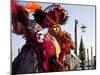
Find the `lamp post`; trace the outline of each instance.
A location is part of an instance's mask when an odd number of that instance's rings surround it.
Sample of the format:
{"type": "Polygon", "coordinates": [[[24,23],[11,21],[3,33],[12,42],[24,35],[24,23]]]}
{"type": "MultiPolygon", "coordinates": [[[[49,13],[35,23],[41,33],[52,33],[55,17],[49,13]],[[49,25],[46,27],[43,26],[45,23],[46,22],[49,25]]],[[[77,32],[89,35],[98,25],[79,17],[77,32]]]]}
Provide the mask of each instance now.
{"type": "Polygon", "coordinates": [[[87,65],[89,71],[89,50],[87,48],[87,65]]]}
{"type": "Polygon", "coordinates": [[[91,45],[91,69],[93,69],[93,51],[92,53],[93,49],[91,45]]]}
{"type": "MultiPolygon", "coordinates": [[[[81,38],[79,50],[79,57],[81,61],[80,66],[83,71],[85,68],[85,59],[86,57],[85,52],[85,48],[84,43],[81,35],[81,38]]],[[[82,31],[82,33],[86,32],[86,26],[84,24],[80,27],[82,31]]]]}
{"type": "Polygon", "coordinates": [[[84,24],[80,27],[82,31],[82,33],[86,32],[86,28],[87,28],[84,24]]]}

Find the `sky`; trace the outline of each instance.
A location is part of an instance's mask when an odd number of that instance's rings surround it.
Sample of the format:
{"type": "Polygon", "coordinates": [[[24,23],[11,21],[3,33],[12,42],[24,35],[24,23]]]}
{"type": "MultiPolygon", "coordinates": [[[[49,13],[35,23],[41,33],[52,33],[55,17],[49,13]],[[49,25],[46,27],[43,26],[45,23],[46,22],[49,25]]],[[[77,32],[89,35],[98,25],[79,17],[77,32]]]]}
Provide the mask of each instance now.
{"type": "MultiPolygon", "coordinates": [[[[95,26],[96,27],[95,23],[96,25],[95,20],[95,12],[96,14],[95,9],[96,11],[95,6],[79,5],[64,4],[60,4],[61,6],[62,7],[66,10],[68,11],[69,18],[65,25],[62,26],[62,30],[63,30],[70,33],[73,40],[75,41],[74,32],[75,23],[75,19],[77,19],[79,22],[77,26],[77,37],[78,49],[79,47],[81,36],[82,36],[86,50],[88,47],[89,51],[89,56],[90,54],[89,58],[92,59],[90,58],[91,56],[91,45],[93,48],[93,55],[95,55],[95,40],[96,42],[95,37],[95,28],[96,30],[95,26]],[[86,26],[87,26],[85,34],[84,32],[83,34],[80,28],[83,24],[84,24],[86,26]]],[[[21,48],[25,42],[24,37],[23,39],[21,35],[17,35],[13,33],[12,34],[12,54],[13,58],[12,60],[17,56],[18,52],[18,48],[21,48]]],[[[44,8],[46,8],[48,6],[52,4],[53,3],[38,3],[44,8]]],[[[25,5],[28,3],[26,2],[17,2],[21,5],[25,5]]]]}

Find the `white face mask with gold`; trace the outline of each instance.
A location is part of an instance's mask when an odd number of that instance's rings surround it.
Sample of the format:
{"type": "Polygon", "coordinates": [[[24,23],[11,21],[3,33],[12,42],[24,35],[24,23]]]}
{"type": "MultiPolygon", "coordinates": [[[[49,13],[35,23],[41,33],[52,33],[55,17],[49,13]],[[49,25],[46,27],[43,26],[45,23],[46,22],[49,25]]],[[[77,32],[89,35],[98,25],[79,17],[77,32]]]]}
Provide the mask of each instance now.
{"type": "Polygon", "coordinates": [[[38,31],[36,34],[36,38],[39,43],[43,43],[44,41],[44,35],[43,31],[38,31]]]}

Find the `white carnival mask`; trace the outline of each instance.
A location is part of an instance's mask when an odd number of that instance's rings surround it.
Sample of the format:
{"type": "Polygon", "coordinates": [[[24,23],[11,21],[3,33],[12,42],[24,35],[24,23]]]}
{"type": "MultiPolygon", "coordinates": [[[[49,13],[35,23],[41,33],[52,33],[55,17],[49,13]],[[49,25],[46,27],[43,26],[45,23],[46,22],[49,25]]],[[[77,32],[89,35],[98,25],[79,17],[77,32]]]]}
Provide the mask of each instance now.
{"type": "Polygon", "coordinates": [[[39,43],[43,43],[44,41],[44,35],[43,31],[38,31],[36,34],[36,38],[39,43]]]}

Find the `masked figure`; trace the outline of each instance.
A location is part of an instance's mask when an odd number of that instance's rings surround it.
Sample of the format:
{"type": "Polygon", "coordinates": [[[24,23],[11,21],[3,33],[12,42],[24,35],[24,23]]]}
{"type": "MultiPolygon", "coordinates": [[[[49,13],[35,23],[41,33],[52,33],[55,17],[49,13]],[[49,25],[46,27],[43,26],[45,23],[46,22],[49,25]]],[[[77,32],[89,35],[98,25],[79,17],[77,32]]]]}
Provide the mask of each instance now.
{"type": "Polygon", "coordinates": [[[47,27],[49,31],[50,36],[51,35],[56,39],[60,46],[61,51],[57,51],[59,52],[58,57],[59,62],[61,62],[62,66],[64,64],[64,66],[70,66],[68,64],[70,60],[69,61],[67,57],[69,57],[70,51],[70,50],[74,48],[74,44],[71,38],[69,33],[67,32],[62,31],[61,29],[61,25],[65,24],[68,19],[68,13],[59,5],[55,5],[57,4],[49,6],[43,11],[39,10],[36,11],[34,17],[35,15],[35,18],[36,22],[40,24],[43,28],[47,27]],[[65,61],[64,60],[66,60],[66,63],[65,65],[64,63],[65,61]]]}
{"type": "MultiPolygon", "coordinates": [[[[61,49],[61,51],[59,55],[59,61],[67,66],[70,66],[69,65],[70,61],[69,57],[70,55],[70,51],[72,48],[73,50],[75,46],[74,43],[71,38],[69,33],[67,32],[62,31],[60,25],[59,24],[57,25],[53,25],[55,26],[48,31],[57,39],[57,40],[60,45],[61,49]],[[66,63],[65,64],[65,62],[66,62],[66,63]]],[[[70,67],[68,67],[68,68],[69,68],[70,67]]]]}
{"type": "MultiPolygon", "coordinates": [[[[12,30],[15,34],[20,35],[21,35],[25,38],[26,42],[23,46],[22,45],[21,51],[18,55],[14,60],[12,63],[12,74],[21,74],[30,73],[34,73],[38,72],[38,67],[41,61],[40,56],[41,56],[40,53],[41,53],[40,51],[41,47],[38,47],[39,45],[36,40],[35,38],[34,40],[34,35],[37,30],[35,30],[36,22],[30,20],[29,18],[29,14],[25,7],[20,5],[14,0],[12,2],[12,28],[13,28],[12,30]]],[[[39,41],[41,42],[40,39],[39,41]]],[[[34,5],[33,3],[32,5],[34,5]]]]}
{"type": "Polygon", "coordinates": [[[52,72],[56,71],[55,67],[57,66],[55,66],[57,57],[56,55],[57,55],[56,51],[57,47],[59,49],[60,48],[58,43],[54,37],[48,33],[47,33],[44,35],[42,31],[38,31],[37,33],[36,31],[36,41],[38,42],[39,46],[40,48],[41,46],[40,52],[41,50],[41,56],[39,57],[43,60],[41,60],[41,65],[39,67],[39,72],[52,72]]]}

